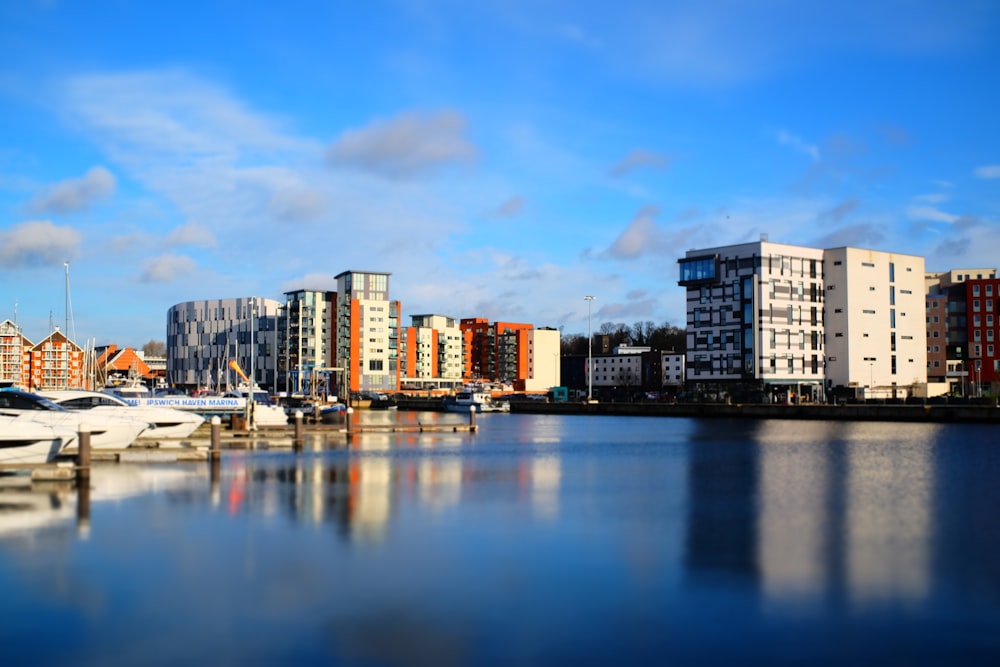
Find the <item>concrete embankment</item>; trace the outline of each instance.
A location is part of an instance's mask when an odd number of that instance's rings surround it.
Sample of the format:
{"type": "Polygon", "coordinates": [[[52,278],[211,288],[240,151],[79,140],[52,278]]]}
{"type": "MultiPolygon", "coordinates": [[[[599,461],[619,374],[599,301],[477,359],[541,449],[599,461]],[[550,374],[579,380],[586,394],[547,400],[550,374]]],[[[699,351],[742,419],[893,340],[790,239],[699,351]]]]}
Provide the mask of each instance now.
{"type": "Polygon", "coordinates": [[[511,412],[539,414],[579,414],[602,415],[716,418],[822,420],[952,423],[987,423],[1000,424],[1000,408],[990,405],[952,405],[948,404],[908,405],[870,404],[818,405],[720,404],[694,403],[664,404],[648,403],[548,403],[537,401],[511,402],[511,412]]]}

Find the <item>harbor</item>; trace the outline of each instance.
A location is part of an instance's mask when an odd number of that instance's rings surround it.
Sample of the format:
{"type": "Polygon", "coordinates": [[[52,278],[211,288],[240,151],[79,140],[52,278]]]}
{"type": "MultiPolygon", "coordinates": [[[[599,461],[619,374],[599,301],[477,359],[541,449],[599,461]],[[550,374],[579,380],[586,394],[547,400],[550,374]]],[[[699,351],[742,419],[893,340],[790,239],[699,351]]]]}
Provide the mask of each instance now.
{"type": "Polygon", "coordinates": [[[993,424],[831,421],[512,413],[479,415],[476,432],[452,430],[469,418],[443,412],[357,411],[357,430],[349,438],[344,425],[305,425],[297,448],[294,428],[247,433],[219,425],[218,457],[213,459],[210,423],[176,447],[206,453],[205,460],[91,460],[86,479],[41,482],[22,474],[0,475],[0,616],[21,621],[0,628],[7,656],[15,664],[173,663],[191,658],[245,664],[308,663],[341,664],[728,664],[765,662],[941,664],[942,656],[962,664],[988,664],[997,655],[1000,608],[980,583],[997,580],[996,533],[988,528],[1000,475],[993,424]],[[41,641],[55,622],[72,642],[41,641]],[[423,432],[374,428],[406,423],[427,425],[423,432]]]}

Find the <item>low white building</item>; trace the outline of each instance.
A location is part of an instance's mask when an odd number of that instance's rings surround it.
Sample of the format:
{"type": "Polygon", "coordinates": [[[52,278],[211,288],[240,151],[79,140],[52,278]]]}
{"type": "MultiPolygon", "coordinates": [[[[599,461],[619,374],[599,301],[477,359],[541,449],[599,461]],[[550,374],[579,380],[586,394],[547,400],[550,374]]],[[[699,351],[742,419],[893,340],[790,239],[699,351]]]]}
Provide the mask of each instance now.
{"type": "Polygon", "coordinates": [[[536,392],[545,391],[561,385],[560,357],[561,353],[561,335],[557,329],[543,327],[522,332],[522,336],[527,340],[528,375],[523,381],[523,386],[517,388],[527,392],[536,392]]]}
{"type": "Polygon", "coordinates": [[[667,352],[661,352],[661,374],[663,386],[679,386],[684,384],[685,378],[684,372],[685,364],[685,357],[684,353],[667,352]]]}

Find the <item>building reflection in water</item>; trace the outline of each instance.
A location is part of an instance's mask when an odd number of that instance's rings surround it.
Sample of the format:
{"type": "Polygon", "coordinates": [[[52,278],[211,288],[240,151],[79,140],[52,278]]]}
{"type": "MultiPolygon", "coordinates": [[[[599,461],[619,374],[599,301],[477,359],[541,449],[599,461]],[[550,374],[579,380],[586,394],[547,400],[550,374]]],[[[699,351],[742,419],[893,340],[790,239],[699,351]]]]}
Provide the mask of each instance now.
{"type": "Polygon", "coordinates": [[[693,440],[689,463],[689,491],[686,562],[692,573],[711,571],[742,575],[753,581],[770,607],[800,613],[818,611],[833,598],[855,609],[906,602],[922,603],[929,592],[933,533],[934,472],[932,467],[933,425],[832,422],[794,422],[777,421],[706,423],[693,440]]]}
{"type": "Polygon", "coordinates": [[[468,487],[474,495],[481,491],[483,482],[496,483],[489,492],[529,500],[537,517],[551,520],[558,517],[562,469],[559,457],[554,454],[539,456],[529,449],[523,456],[479,457],[467,433],[439,432],[368,432],[345,437],[342,445],[305,440],[300,455],[271,457],[248,452],[227,452],[223,458],[222,474],[211,477],[211,497],[225,496],[229,514],[248,512],[268,517],[281,513],[295,520],[318,524],[335,523],[346,538],[369,543],[384,540],[391,524],[395,507],[402,501],[413,502],[436,514],[463,503],[463,490],[468,487]]]}
{"type": "Polygon", "coordinates": [[[844,532],[848,588],[852,603],[857,606],[887,605],[899,602],[920,602],[929,593],[930,551],[933,531],[932,510],[934,499],[932,460],[933,425],[886,424],[873,433],[872,424],[865,432],[866,440],[862,445],[849,447],[845,482],[847,506],[844,532]]]}

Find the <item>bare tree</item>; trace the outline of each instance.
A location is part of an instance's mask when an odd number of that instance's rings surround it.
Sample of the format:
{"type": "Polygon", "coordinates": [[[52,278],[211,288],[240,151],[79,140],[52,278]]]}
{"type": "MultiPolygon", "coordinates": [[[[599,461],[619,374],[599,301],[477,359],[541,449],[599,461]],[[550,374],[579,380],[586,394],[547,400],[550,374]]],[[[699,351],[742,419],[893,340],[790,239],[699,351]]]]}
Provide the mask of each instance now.
{"type": "Polygon", "coordinates": [[[166,346],[165,342],[153,340],[151,340],[142,346],[142,350],[147,357],[166,357],[166,346]]]}

